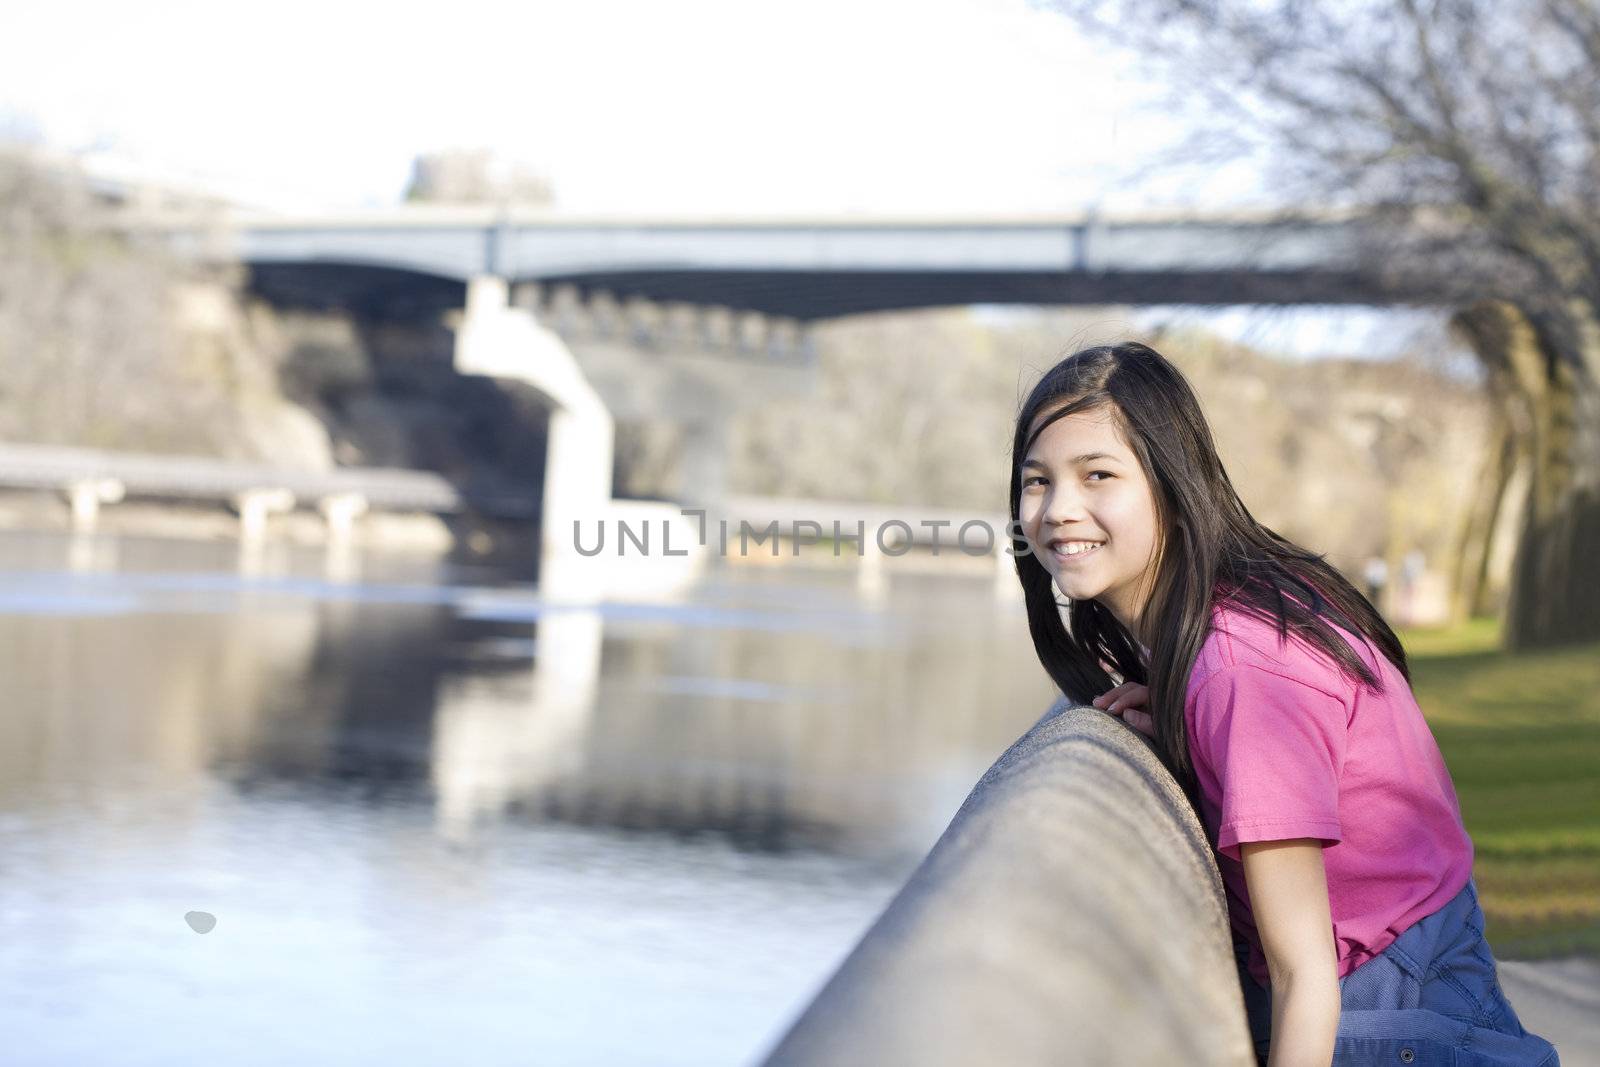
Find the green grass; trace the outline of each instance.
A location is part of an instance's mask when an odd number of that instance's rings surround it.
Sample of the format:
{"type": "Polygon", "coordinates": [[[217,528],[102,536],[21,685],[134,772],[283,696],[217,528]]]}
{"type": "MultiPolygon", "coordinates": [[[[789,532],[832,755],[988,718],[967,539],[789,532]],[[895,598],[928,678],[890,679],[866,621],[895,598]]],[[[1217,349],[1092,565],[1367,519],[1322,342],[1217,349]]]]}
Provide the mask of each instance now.
{"type": "Polygon", "coordinates": [[[1486,935],[1498,957],[1517,959],[1579,954],[1600,956],[1600,642],[1545,652],[1512,654],[1499,650],[1497,622],[1480,618],[1453,628],[1400,632],[1411,661],[1414,690],[1449,767],[1476,850],[1475,874],[1486,919],[1486,935]]]}

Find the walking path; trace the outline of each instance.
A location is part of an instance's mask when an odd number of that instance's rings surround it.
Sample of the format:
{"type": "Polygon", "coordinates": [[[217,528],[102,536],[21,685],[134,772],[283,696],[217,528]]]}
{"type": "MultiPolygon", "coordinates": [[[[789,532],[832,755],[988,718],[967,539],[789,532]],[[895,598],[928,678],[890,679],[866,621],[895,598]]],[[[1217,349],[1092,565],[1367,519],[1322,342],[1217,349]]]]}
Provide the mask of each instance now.
{"type": "Polygon", "coordinates": [[[1585,957],[1534,962],[1498,960],[1497,967],[1502,989],[1527,1029],[1547,1039],[1556,1046],[1563,1067],[1600,1067],[1600,960],[1585,957]]]}

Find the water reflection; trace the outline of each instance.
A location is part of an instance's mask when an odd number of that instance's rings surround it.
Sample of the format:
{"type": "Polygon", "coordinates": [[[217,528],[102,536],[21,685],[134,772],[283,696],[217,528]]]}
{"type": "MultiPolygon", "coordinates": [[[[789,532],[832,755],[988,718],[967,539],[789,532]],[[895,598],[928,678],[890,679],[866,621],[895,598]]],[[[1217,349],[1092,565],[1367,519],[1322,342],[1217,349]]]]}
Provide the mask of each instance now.
{"type": "Polygon", "coordinates": [[[0,728],[0,975],[0,1026],[38,1063],[195,1061],[431,1062],[465,1053],[498,1062],[740,1063],[755,1055],[822,978],[940,830],[979,773],[1043,708],[1050,692],[1027,647],[1025,619],[997,605],[985,580],[893,576],[881,610],[860,603],[851,577],[727,572],[679,604],[546,609],[532,590],[416,560],[363,557],[331,571],[322,553],[279,546],[269,565],[242,565],[236,547],[90,540],[0,535],[0,667],[11,686],[0,728]],[[181,918],[196,908],[218,915],[216,930],[197,936],[181,918]]]}

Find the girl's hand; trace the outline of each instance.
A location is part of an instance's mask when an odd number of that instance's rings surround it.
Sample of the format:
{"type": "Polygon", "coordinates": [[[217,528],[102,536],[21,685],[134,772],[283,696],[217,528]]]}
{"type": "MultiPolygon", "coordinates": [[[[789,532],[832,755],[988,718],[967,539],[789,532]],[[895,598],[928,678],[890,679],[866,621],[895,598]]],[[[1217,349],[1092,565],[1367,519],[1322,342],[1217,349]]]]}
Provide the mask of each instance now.
{"type": "Polygon", "coordinates": [[[1152,715],[1148,713],[1149,690],[1147,686],[1134,682],[1126,682],[1093,699],[1093,706],[1118,716],[1127,724],[1145,736],[1154,739],[1155,733],[1152,715]]]}

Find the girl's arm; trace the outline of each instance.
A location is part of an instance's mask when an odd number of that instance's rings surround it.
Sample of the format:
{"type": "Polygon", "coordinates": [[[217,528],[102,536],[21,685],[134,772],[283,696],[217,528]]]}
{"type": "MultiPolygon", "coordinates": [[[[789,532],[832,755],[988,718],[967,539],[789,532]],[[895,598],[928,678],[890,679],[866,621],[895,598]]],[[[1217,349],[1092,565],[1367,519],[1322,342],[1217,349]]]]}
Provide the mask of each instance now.
{"type": "Polygon", "coordinates": [[[1314,839],[1241,843],[1240,850],[1251,908],[1267,961],[1272,991],[1272,1030],[1268,1067],[1326,1066],[1331,1062],[1340,1015],[1341,997],[1321,841],[1314,839]]]}

